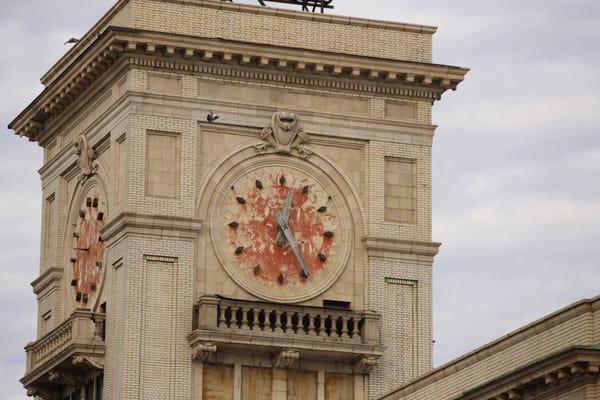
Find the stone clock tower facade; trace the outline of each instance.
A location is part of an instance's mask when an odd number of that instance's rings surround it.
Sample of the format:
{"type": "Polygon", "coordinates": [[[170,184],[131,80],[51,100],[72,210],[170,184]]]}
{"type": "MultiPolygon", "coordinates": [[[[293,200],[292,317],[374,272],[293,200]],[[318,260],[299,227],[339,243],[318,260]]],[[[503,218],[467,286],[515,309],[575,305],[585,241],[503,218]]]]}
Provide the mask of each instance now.
{"type": "Polygon", "coordinates": [[[465,69],[431,63],[433,27],[298,12],[209,0],[120,0],[42,79],[45,91],[11,123],[12,130],[45,148],[44,164],[40,171],[44,195],[40,275],[32,284],[39,303],[37,340],[27,345],[27,371],[22,381],[29,395],[44,399],[372,399],[432,369],[432,264],[439,245],[431,239],[431,146],[435,127],[431,122],[431,106],[448,89],[455,89],[466,73],[465,69]]]}

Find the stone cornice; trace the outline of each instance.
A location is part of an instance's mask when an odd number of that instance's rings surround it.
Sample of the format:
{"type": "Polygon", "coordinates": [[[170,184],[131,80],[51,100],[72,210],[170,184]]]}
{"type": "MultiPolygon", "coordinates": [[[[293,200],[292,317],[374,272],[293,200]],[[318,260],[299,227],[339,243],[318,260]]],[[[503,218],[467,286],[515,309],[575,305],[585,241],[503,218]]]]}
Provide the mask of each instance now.
{"type": "Polygon", "coordinates": [[[109,222],[103,229],[101,233],[103,238],[108,245],[124,235],[130,234],[147,237],[152,236],[182,240],[193,240],[197,238],[202,226],[202,220],[194,218],[190,218],[171,216],[153,215],[149,215],[134,213],[121,213],[109,222]]]}
{"type": "Polygon", "coordinates": [[[410,254],[420,256],[425,256],[432,257],[438,254],[441,243],[401,240],[376,237],[363,237],[363,242],[370,255],[384,255],[387,253],[410,254]]]}
{"type": "MultiPolygon", "coordinates": [[[[438,29],[434,26],[373,20],[361,18],[330,15],[323,15],[316,13],[307,13],[268,7],[260,7],[249,5],[229,3],[221,1],[201,0],[187,0],[187,3],[197,6],[235,11],[245,13],[273,16],[343,25],[348,25],[366,28],[373,28],[387,30],[394,30],[433,35],[438,29]]],[[[124,7],[129,4],[131,0],[119,0],[66,54],[59,59],[41,79],[43,85],[49,84],[77,57],[105,30],[113,17],[124,7]]],[[[174,3],[182,0],[167,0],[174,3]]]]}
{"type": "Polygon", "coordinates": [[[545,331],[553,328],[567,321],[584,314],[596,312],[600,309],[600,296],[595,298],[582,300],[564,308],[498,339],[438,368],[399,388],[394,390],[381,398],[387,400],[400,399],[418,391],[475,364],[480,361],[494,355],[545,331]]]}
{"type": "Polygon", "coordinates": [[[32,288],[34,293],[39,296],[43,291],[54,283],[61,280],[63,275],[63,269],[56,267],[51,267],[45,271],[37,278],[31,283],[32,288]]]}
{"type": "Polygon", "coordinates": [[[43,91],[9,126],[16,133],[36,142],[46,122],[59,114],[72,103],[94,82],[110,69],[117,59],[126,56],[129,63],[136,65],[162,69],[172,69],[197,73],[213,74],[321,87],[332,89],[358,91],[383,95],[416,97],[433,101],[440,98],[444,91],[455,88],[463,79],[468,70],[458,67],[310,51],[302,49],[286,48],[209,38],[203,38],[119,28],[109,28],[72,64],[43,91]]]}

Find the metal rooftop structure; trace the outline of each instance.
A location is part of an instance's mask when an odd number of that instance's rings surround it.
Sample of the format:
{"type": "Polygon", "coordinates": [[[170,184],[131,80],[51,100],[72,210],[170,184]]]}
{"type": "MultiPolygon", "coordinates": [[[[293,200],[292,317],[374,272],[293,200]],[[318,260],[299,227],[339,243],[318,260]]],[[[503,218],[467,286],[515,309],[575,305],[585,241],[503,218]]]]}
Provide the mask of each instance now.
{"type": "MultiPolygon", "coordinates": [[[[334,0],[258,0],[259,4],[263,6],[267,6],[266,2],[267,3],[278,3],[294,5],[301,6],[303,11],[312,12],[321,11],[319,12],[324,13],[325,9],[333,9],[334,7],[332,4],[334,0]]],[[[226,1],[232,2],[232,0],[221,0],[226,1]]]]}

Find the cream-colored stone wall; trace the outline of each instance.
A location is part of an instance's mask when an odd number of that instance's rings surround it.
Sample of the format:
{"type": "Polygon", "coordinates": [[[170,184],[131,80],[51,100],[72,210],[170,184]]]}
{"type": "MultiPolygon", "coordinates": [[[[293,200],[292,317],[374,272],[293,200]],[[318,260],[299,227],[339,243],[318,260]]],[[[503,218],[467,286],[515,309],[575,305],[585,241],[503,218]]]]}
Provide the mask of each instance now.
{"type": "MultiPolygon", "coordinates": [[[[592,312],[590,308],[575,305],[556,314],[522,329],[509,336],[482,348],[432,372],[432,376],[440,376],[436,379],[426,375],[405,388],[401,388],[385,397],[385,399],[434,400],[454,399],[464,392],[490,381],[527,364],[575,345],[587,345],[598,344],[596,340],[597,329],[592,328],[592,323],[598,325],[598,312],[592,312]]],[[[588,303],[597,308],[599,299],[595,299],[588,303]]],[[[586,395],[585,399],[594,398],[586,395]]]]}
{"type": "Polygon", "coordinates": [[[129,165],[127,205],[128,211],[144,214],[189,217],[196,215],[195,207],[198,181],[197,168],[197,146],[198,128],[197,121],[174,118],[168,118],[151,115],[133,114],[131,118],[131,129],[129,146],[129,165]],[[147,142],[148,133],[153,131],[164,132],[180,135],[181,147],[181,162],[180,170],[179,195],[175,198],[146,197],[146,173],[148,164],[147,155],[147,142]]]}
{"type": "Polygon", "coordinates": [[[123,391],[126,384],[132,384],[131,378],[124,375],[126,365],[123,358],[127,337],[123,334],[126,332],[127,322],[123,316],[130,299],[127,298],[127,264],[129,260],[127,241],[120,241],[107,247],[107,269],[105,278],[108,301],[106,324],[106,338],[107,352],[105,362],[104,394],[106,399],[118,399],[123,398],[123,391]]]}
{"type": "Polygon", "coordinates": [[[408,144],[377,142],[371,141],[367,148],[367,162],[365,167],[367,179],[366,204],[368,219],[369,235],[385,238],[424,241],[431,241],[431,146],[420,146],[408,144]],[[415,162],[416,186],[416,224],[407,224],[385,221],[385,157],[392,157],[411,160],[415,162]]]}
{"type": "MultiPolygon", "coordinates": [[[[129,236],[123,240],[125,257],[119,269],[116,294],[113,303],[120,308],[114,309],[113,335],[120,335],[115,348],[109,348],[109,354],[121,349],[121,352],[112,354],[114,364],[118,370],[106,374],[111,376],[107,381],[107,399],[140,398],[191,399],[191,372],[190,349],[186,337],[191,329],[191,318],[193,307],[195,256],[195,245],[193,241],[157,239],[141,236],[129,236]]],[[[108,264],[116,262],[111,259],[108,264]]]]}
{"type": "Polygon", "coordinates": [[[374,256],[369,258],[369,274],[368,300],[369,308],[382,313],[382,338],[386,351],[382,359],[368,378],[368,394],[370,399],[375,399],[396,387],[406,383],[429,371],[432,366],[432,280],[430,265],[398,259],[384,258],[374,256]]]}

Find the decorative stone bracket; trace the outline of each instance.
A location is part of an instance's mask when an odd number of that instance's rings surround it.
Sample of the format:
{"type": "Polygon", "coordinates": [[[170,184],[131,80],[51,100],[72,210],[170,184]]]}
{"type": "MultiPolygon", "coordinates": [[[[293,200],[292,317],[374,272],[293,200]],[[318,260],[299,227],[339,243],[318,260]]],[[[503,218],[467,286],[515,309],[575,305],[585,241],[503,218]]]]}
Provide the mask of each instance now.
{"type": "Polygon", "coordinates": [[[295,362],[299,360],[300,354],[298,350],[292,349],[286,349],[278,352],[274,355],[272,359],[273,367],[278,368],[289,368],[293,366],[295,362]]]}
{"type": "Polygon", "coordinates": [[[204,343],[199,343],[195,345],[192,349],[192,360],[200,362],[204,362],[208,360],[209,357],[217,352],[217,347],[214,343],[206,342],[204,343]]]}
{"type": "Polygon", "coordinates": [[[353,362],[352,368],[354,374],[361,375],[365,375],[370,374],[373,368],[377,365],[379,357],[371,356],[361,356],[353,362]]]}
{"type": "Polygon", "coordinates": [[[73,358],[73,365],[77,367],[80,366],[84,366],[90,369],[100,370],[104,370],[104,357],[79,355],[73,358]]]}

